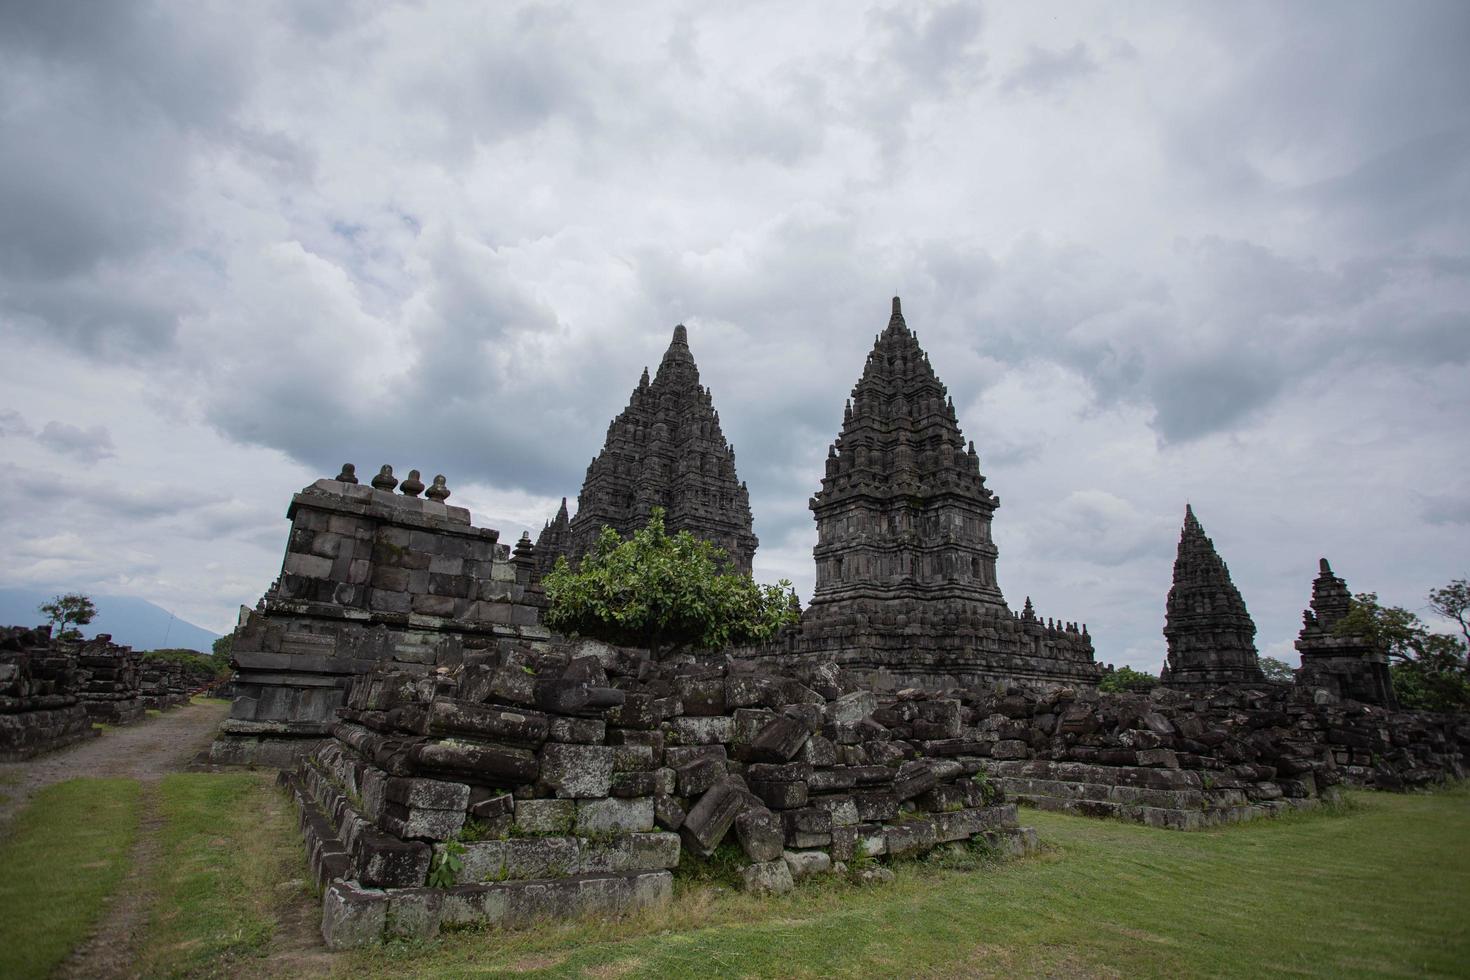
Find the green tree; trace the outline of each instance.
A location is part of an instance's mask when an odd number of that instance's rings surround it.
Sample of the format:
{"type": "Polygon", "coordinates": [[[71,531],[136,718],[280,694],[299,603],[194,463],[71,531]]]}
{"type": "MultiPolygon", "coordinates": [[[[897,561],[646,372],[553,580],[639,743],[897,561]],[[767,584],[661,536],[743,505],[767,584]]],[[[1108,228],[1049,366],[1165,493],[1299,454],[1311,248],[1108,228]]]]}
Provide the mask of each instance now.
{"type": "MultiPolygon", "coordinates": [[[[1470,643],[1450,634],[1436,633],[1429,630],[1416,614],[1400,607],[1383,607],[1375,593],[1360,593],[1354,597],[1349,613],[1333,628],[1337,635],[1364,635],[1381,645],[1388,653],[1395,695],[1404,708],[1438,711],[1470,711],[1470,676],[1466,665],[1470,658],[1470,643]]],[[[1457,605],[1457,589],[1465,585],[1464,580],[1457,580],[1445,588],[1429,592],[1430,607],[1447,618],[1456,619],[1465,615],[1465,607],[1457,605]]]]}
{"type": "Polygon", "coordinates": [[[1154,675],[1135,670],[1127,666],[1109,669],[1098,685],[1100,691],[1107,693],[1144,692],[1159,684],[1159,678],[1154,675]]]}
{"type": "Polygon", "coordinates": [[[1295,670],[1286,662],[1277,658],[1264,656],[1259,658],[1259,665],[1265,677],[1269,681],[1292,683],[1295,678],[1295,670]]]}
{"type": "Polygon", "coordinates": [[[1431,609],[1440,616],[1453,620],[1457,623],[1464,638],[1467,649],[1470,649],[1470,581],[1460,579],[1451,581],[1446,587],[1431,590],[1427,597],[1431,609]]]}
{"type": "Polygon", "coordinates": [[[223,662],[227,663],[232,655],[233,632],[224,635],[216,639],[212,645],[212,652],[213,656],[223,662]]]}
{"type": "Polygon", "coordinates": [[[591,551],[574,571],[562,557],[542,581],[550,604],[544,623],[557,631],[595,637],[612,643],[647,647],[655,657],[690,649],[713,650],[732,644],[761,642],[772,638],[782,626],[797,621],[798,609],[789,580],[773,585],[756,584],[748,575],[727,572],[725,552],[685,531],[672,536],[666,534],[662,508],[655,508],[648,524],[625,541],[612,529],[604,528],[591,551]]]}
{"type": "Polygon", "coordinates": [[[67,593],[55,596],[50,602],[39,605],[38,611],[47,617],[53,626],[55,638],[65,640],[79,640],[83,637],[80,629],[74,628],[90,624],[98,613],[91,597],[81,593],[67,593]]]}

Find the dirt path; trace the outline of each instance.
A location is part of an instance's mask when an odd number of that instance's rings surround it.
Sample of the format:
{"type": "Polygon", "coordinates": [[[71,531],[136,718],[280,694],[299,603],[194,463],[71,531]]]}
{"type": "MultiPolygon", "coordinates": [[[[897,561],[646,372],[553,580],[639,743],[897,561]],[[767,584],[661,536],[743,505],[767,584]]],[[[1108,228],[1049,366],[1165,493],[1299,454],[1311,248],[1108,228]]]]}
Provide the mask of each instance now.
{"type": "Polygon", "coordinates": [[[210,742],[219,723],[228,714],[228,705],[221,703],[189,704],[127,726],[110,729],[98,738],[26,761],[0,764],[0,835],[4,834],[12,818],[37,791],[51,784],[75,778],[131,777],[149,783],[168,773],[182,770],[210,742]]]}
{"type": "Polygon", "coordinates": [[[76,778],[134,778],[142,785],[142,808],[138,838],[130,855],[130,868],[120,887],[109,897],[94,930],[57,969],[58,978],[99,978],[132,976],[135,945],[147,920],[150,898],[140,886],[159,857],[159,832],[162,827],[158,783],[164,775],[183,770],[209,743],[229,709],[226,703],[206,703],[181,706],[131,725],[109,729],[96,739],[24,762],[0,764],[0,836],[34,794],[48,785],[76,778]]]}

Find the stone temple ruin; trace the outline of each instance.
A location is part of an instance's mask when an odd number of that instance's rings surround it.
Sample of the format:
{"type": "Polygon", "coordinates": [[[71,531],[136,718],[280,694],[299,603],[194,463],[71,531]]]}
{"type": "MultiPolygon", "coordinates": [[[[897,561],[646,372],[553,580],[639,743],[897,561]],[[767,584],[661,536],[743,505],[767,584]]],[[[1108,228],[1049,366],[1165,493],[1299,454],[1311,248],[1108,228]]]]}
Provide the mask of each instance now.
{"type": "Polygon", "coordinates": [[[1010,612],[996,579],[997,549],[990,530],[1000,498],[986,487],[973,442],[966,446],[951,399],[905,321],[896,297],[888,325],[876,341],[844,412],[843,428],[829,451],[821,487],[810,503],[818,526],[815,591],[784,661],[833,661],[875,689],[963,687],[986,682],[1092,686],[1102,675],[1084,624],[1041,622],[1027,600],[1020,615],[1010,612]]]}
{"type": "Polygon", "coordinates": [[[636,910],[666,901],[681,857],[726,853],[751,891],[784,891],[798,877],[969,842],[1013,854],[1035,846],[1010,800],[1184,830],[1320,804],[1343,782],[1399,789],[1464,774],[1470,727],[1463,718],[1396,711],[1372,645],[1334,635],[1346,587],[1323,566],[1299,644],[1304,664],[1296,685],[1265,682],[1256,659],[1253,624],[1215,549],[1188,508],[1167,605],[1167,684],[1146,695],[1103,695],[1087,629],[1010,611],[998,586],[991,523],[998,504],[961,434],[953,406],[895,301],[890,321],[869,355],[811,506],[818,525],[816,592],[800,623],[770,645],[653,661],[646,652],[556,635],[541,625],[548,555],[576,556],[603,523],[627,534],[657,505],[749,566],[755,545],[747,496],[680,327],[654,380],[644,377],[588,472],[575,518],[563,507],[535,544],[523,535],[513,551],[451,504],[445,479],[396,481],[387,466],[365,487],[350,467],[295,494],[287,514],[293,526],[279,579],[235,631],[236,703],[212,750],[216,761],[274,764],[299,805],[312,868],[324,892],[323,935],[336,948],[470,924],[517,925],[559,915],[636,910]]]}
{"type": "Polygon", "coordinates": [[[1337,635],[1335,628],[1350,611],[1351,595],[1345,581],[1334,575],[1327,559],[1320,559],[1320,573],[1314,582],[1309,610],[1303,612],[1304,625],[1295,644],[1301,659],[1300,684],[1329,691],[1338,697],[1389,708],[1398,708],[1389,675],[1387,654],[1368,637],[1360,635],[1337,635]]]}
{"type": "Polygon", "coordinates": [[[1167,686],[1179,688],[1205,688],[1231,684],[1258,684],[1264,682],[1254,643],[1256,628],[1222,558],[1187,504],[1173,575],[1173,584],[1167,597],[1165,635],[1169,649],[1161,681],[1167,686]]]}
{"type": "Polygon", "coordinates": [[[604,526],[626,536],[647,524],[654,507],[664,507],[667,532],[688,531],[723,548],[735,570],[749,575],[758,540],[753,532],[748,490],[736,475],[734,449],[725,441],[710,392],[699,383],[699,372],[688,346],[686,327],[679,325],[652,381],[646,367],[626,409],[610,422],[604,448],[588,467],[575,517],[568,521],[564,505],[536,542],[539,568],[544,572],[562,555],[574,561],[589,551],[604,526]]]}

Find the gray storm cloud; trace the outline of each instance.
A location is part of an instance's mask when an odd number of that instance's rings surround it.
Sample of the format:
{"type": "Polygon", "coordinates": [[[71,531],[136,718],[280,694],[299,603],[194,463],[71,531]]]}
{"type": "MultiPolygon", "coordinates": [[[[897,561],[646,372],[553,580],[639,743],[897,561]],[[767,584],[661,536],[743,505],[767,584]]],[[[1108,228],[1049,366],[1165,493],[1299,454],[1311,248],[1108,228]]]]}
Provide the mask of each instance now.
{"type": "Polygon", "coordinates": [[[1428,588],[1465,573],[1470,467],[1457,447],[1470,411],[1470,58],[1470,12],[1460,3],[1286,5],[996,5],[904,3],[661,7],[283,4],[274,8],[115,2],[81,16],[56,3],[0,6],[0,455],[24,480],[0,520],[0,548],[19,556],[0,583],[129,590],[222,630],[275,576],[288,494],[345,461],[443,472],[482,521],[513,537],[574,494],[610,420],[681,321],[753,495],[760,578],[790,577],[809,593],[813,526],[806,507],[849,390],[897,292],[1004,504],[996,517],[1001,582],[1013,603],[1030,593],[1043,614],[1088,621],[1103,659],[1156,669],[1169,562],[1184,499],[1193,499],[1257,619],[1264,652],[1286,654],[1320,554],[1358,587],[1414,607],[1428,588]]]}

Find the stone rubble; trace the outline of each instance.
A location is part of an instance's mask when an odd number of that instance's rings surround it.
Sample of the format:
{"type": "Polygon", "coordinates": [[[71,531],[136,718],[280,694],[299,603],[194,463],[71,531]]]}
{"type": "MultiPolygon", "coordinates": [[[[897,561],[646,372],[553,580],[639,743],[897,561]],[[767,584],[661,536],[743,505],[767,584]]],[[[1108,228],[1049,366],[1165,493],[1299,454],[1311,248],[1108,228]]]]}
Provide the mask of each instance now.
{"type": "Polygon", "coordinates": [[[329,739],[281,778],[298,800],[314,873],[325,891],[323,934],[333,949],[374,942],[393,935],[432,936],[445,924],[517,925],[547,917],[633,910],[668,901],[674,868],[684,861],[730,853],[753,891],[778,892],[856,858],[909,857],[951,842],[979,841],[998,854],[1021,854],[1035,847],[1035,838],[981,773],[986,760],[934,735],[952,729],[962,710],[958,699],[916,698],[902,711],[886,710],[870,691],[843,691],[831,669],[801,680],[732,661],[653,663],[642,652],[562,640],[535,644],[504,642],[494,651],[467,652],[447,663],[380,664],[355,684],[329,739]],[[462,863],[451,887],[431,888],[431,871],[455,853],[462,863]]]}

